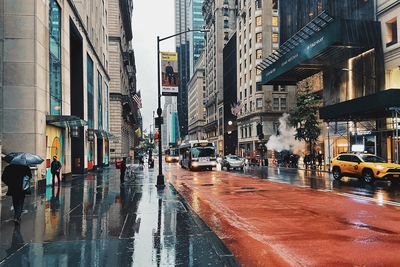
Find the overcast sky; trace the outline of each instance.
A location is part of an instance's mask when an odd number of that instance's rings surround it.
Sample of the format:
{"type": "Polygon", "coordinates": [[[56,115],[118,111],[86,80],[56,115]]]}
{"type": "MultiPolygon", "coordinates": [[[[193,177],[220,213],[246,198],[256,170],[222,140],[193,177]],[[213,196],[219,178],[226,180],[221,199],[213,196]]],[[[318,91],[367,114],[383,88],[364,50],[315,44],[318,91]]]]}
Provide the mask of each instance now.
{"type": "MultiPolygon", "coordinates": [[[[136,59],[137,79],[137,87],[141,92],[143,108],[141,110],[143,118],[143,128],[149,132],[149,125],[152,124],[152,112],[154,109],[156,117],[157,101],[157,36],[164,37],[171,35],[175,33],[175,20],[174,16],[175,0],[134,0],[133,21],[133,45],[136,59]]],[[[175,39],[173,38],[160,43],[160,51],[175,51],[175,39]]]]}

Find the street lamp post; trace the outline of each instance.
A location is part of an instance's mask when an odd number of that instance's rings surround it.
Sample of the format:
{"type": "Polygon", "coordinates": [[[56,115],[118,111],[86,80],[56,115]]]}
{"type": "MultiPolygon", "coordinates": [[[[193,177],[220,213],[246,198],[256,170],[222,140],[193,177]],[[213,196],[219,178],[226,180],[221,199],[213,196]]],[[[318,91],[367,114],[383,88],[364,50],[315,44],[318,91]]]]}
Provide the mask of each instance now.
{"type": "Polygon", "coordinates": [[[200,29],[194,30],[188,29],[188,30],[172,35],[162,38],[161,39],[158,35],[157,38],[157,70],[158,92],[158,105],[157,112],[158,118],[157,125],[159,128],[159,150],[158,154],[159,158],[159,173],[157,177],[157,182],[156,187],[160,189],[164,188],[165,186],[164,176],[162,170],[162,136],[161,132],[162,118],[161,97],[160,64],[160,42],[189,32],[208,32],[211,30],[207,29],[200,29]]]}

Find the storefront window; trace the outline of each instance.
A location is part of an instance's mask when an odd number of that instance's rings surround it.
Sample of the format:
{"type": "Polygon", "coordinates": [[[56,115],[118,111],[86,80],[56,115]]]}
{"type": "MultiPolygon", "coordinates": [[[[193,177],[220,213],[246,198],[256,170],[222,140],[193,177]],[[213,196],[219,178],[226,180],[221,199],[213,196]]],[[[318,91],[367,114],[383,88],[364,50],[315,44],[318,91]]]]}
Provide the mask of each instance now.
{"type": "Polygon", "coordinates": [[[87,55],[87,93],[88,101],[87,99],[88,109],[88,128],[93,130],[94,126],[94,112],[93,85],[93,62],[89,55],[87,55]]]}
{"type": "Polygon", "coordinates": [[[62,115],[62,110],[61,75],[61,10],[59,6],[55,0],[50,0],[49,13],[49,69],[50,91],[50,115],[62,115]]]}
{"type": "Polygon", "coordinates": [[[103,96],[102,91],[102,77],[99,71],[98,73],[98,129],[101,130],[102,130],[103,126],[103,112],[102,107],[103,109],[102,100],[103,96]]]}

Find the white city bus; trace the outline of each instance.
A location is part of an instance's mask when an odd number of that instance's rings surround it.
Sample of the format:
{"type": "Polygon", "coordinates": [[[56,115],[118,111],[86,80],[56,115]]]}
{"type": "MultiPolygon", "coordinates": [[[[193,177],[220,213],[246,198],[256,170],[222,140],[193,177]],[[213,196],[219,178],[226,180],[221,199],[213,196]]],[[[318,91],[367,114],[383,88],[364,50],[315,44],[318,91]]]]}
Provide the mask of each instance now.
{"type": "Polygon", "coordinates": [[[179,148],[180,163],[182,168],[185,168],[191,170],[202,169],[206,169],[210,170],[217,165],[216,157],[215,148],[214,144],[205,140],[198,140],[194,141],[189,141],[181,145],[179,148]]]}

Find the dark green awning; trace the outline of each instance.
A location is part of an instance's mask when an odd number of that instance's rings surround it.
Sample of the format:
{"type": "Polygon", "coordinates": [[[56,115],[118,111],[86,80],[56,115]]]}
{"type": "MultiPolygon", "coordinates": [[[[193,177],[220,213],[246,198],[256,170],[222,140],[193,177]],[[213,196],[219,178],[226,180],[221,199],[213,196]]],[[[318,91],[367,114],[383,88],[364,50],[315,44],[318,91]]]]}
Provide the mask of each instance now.
{"type": "Polygon", "coordinates": [[[83,120],[76,116],[72,116],[54,115],[47,115],[46,118],[46,124],[51,125],[62,128],[69,128],[82,127],[87,125],[88,123],[84,120],[83,120]]]}
{"type": "Polygon", "coordinates": [[[310,22],[298,32],[284,43],[280,47],[277,51],[270,55],[256,66],[262,70],[262,79],[261,84],[295,84],[299,81],[321,71],[324,67],[336,65],[337,64],[371,49],[376,46],[376,42],[380,42],[380,26],[379,22],[372,21],[350,20],[344,20],[334,19],[325,12],[323,12],[310,22]]]}
{"type": "Polygon", "coordinates": [[[350,100],[320,108],[319,112],[320,118],[326,121],[358,121],[393,117],[393,113],[392,108],[400,108],[400,89],[389,89],[370,95],[350,100]]]}

